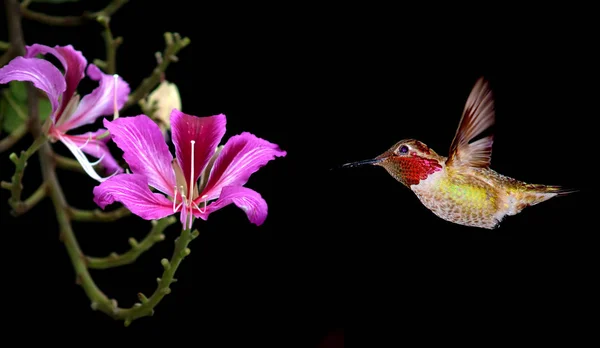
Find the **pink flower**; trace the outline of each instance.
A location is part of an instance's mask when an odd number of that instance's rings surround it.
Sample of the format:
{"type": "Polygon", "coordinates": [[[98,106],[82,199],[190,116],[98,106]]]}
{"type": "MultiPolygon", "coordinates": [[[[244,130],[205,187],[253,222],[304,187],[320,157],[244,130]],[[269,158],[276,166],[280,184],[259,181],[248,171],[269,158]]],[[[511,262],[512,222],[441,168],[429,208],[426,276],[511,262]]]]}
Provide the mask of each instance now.
{"type": "Polygon", "coordinates": [[[85,125],[94,123],[98,117],[112,114],[116,110],[120,109],[126,103],[130,90],[129,85],[116,75],[112,76],[102,73],[98,67],[93,64],[88,65],[86,60],[80,51],[76,51],[71,45],[50,47],[43,45],[35,44],[26,48],[26,56],[14,58],[10,63],[0,69],[0,83],[4,84],[14,80],[32,82],[34,86],[46,93],[52,106],[50,117],[51,123],[48,134],[53,141],[61,141],[74,155],[88,175],[99,181],[106,180],[98,175],[93,168],[94,163],[90,163],[84,153],[100,159],[96,162],[101,163],[110,173],[124,172],[111,155],[106,143],[110,138],[97,139],[97,136],[105,132],[104,129],[77,135],[71,135],[66,132],[85,125]],[[99,86],[90,93],[82,98],[75,92],[83,76],[87,64],[87,77],[99,82],[99,86]],[[64,74],[54,65],[46,60],[34,56],[49,53],[56,57],[64,69],[64,74]]]}
{"type": "Polygon", "coordinates": [[[260,226],[267,217],[267,204],[258,192],[243,186],[254,172],[276,157],[287,155],[278,146],[246,132],[231,137],[223,147],[217,147],[226,131],[226,115],[203,117],[188,115],[173,108],[170,116],[173,142],[176,154],[176,160],[171,154],[158,125],[145,115],[117,119],[111,122],[105,119],[104,124],[111,133],[113,140],[124,152],[123,156],[133,173],[119,174],[110,178],[94,188],[94,201],[102,208],[118,200],[133,213],[147,220],[158,219],[179,212],[181,221],[185,229],[191,228],[192,216],[206,220],[210,214],[232,203],[244,210],[251,222],[260,226]],[[160,192],[151,192],[150,187],[160,192]],[[199,187],[197,180],[202,177],[199,187]]]}

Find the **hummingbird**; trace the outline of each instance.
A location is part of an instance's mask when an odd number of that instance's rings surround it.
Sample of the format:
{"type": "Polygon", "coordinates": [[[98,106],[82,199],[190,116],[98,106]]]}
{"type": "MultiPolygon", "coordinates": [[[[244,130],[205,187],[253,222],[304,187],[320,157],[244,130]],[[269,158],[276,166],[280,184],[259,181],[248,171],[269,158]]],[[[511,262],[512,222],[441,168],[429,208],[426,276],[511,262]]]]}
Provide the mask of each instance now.
{"type": "Polygon", "coordinates": [[[495,123],[494,97],[487,80],[481,76],[476,82],[467,98],[459,124],[449,149],[448,156],[441,156],[421,141],[414,139],[402,139],[376,158],[343,164],[342,167],[353,167],[365,165],[373,165],[383,167],[389,175],[414,192],[423,205],[440,218],[455,224],[486,229],[496,229],[505,217],[518,214],[525,208],[575,191],[559,186],[527,183],[498,173],[490,168],[494,132],[486,133],[495,123]]]}

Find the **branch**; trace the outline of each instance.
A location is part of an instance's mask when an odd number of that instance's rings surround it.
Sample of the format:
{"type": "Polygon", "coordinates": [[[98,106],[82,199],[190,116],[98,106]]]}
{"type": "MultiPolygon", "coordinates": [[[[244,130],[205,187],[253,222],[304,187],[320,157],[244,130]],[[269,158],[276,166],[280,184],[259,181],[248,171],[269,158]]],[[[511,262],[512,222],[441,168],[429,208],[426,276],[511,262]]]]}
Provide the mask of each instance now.
{"type": "Polygon", "coordinates": [[[168,32],[164,34],[165,38],[166,47],[163,53],[163,59],[159,60],[160,62],[149,77],[145,78],[133,93],[132,92],[123,108],[124,109],[136,104],[142,99],[160,83],[162,74],[165,72],[171,62],[177,61],[177,57],[176,55],[180,50],[189,45],[190,41],[187,37],[183,38],[177,33],[173,34],[168,32]]]}
{"type": "Polygon", "coordinates": [[[52,26],[79,26],[89,21],[96,20],[98,17],[103,16],[109,17],[119,10],[123,6],[130,0],[113,0],[103,9],[96,12],[85,12],[79,16],[57,16],[49,15],[28,9],[28,2],[24,2],[20,7],[23,18],[37,21],[52,26]]]}
{"type": "Polygon", "coordinates": [[[198,231],[194,230],[191,234],[189,230],[182,230],[181,235],[175,239],[175,248],[170,261],[164,258],[161,261],[164,271],[161,278],[157,278],[158,286],[149,299],[142,293],[138,293],[139,303],[137,303],[131,308],[119,311],[119,317],[124,319],[124,326],[129,326],[133,320],[144,317],[154,315],[154,309],[166,295],[171,293],[170,285],[176,281],[174,276],[179,266],[185,257],[189,255],[191,251],[187,247],[190,242],[198,236],[198,231]]]}
{"type": "Polygon", "coordinates": [[[70,220],[74,221],[95,222],[112,222],[129,215],[132,213],[124,206],[110,212],[104,212],[98,209],[94,210],[82,210],[71,207],[68,208],[68,212],[70,220]]]}
{"type": "Polygon", "coordinates": [[[172,216],[158,220],[153,220],[152,223],[153,227],[146,237],[139,243],[133,238],[129,238],[129,242],[131,246],[130,250],[120,255],[116,253],[112,253],[107,257],[102,258],[94,257],[86,257],[88,268],[97,269],[107,269],[132,263],[143,253],[152,247],[156,243],[165,240],[165,237],[163,233],[166,228],[176,222],[176,219],[172,216]]]}
{"type": "Polygon", "coordinates": [[[103,37],[105,42],[106,54],[106,61],[99,65],[103,66],[106,73],[111,75],[116,73],[116,51],[118,47],[122,44],[124,38],[120,37],[114,38],[109,24],[110,22],[110,17],[106,16],[100,16],[96,19],[105,27],[105,31],[103,33],[103,37]]]}
{"type": "MultiPolygon", "coordinates": [[[[14,152],[9,155],[10,160],[15,164],[15,170],[10,183],[2,182],[2,187],[11,191],[11,196],[8,201],[11,207],[16,211],[17,211],[22,202],[21,201],[21,195],[23,187],[22,184],[22,179],[24,175],[24,171],[27,164],[27,160],[39,149],[42,144],[46,144],[47,138],[40,131],[40,135],[26,151],[21,151],[21,155],[17,156],[14,152]]],[[[31,93],[28,93],[28,98],[38,99],[36,95],[31,96],[31,93]]],[[[28,83],[28,87],[35,88],[28,83]]],[[[35,108],[37,108],[36,104],[35,108]]]]}
{"type": "Polygon", "coordinates": [[[27,134],[28,130],[27,124],[23,123],[24,124],[19,125],[16,129],[1,140],[0,141],[0,153],[4,152],[5,151],[10,148],[16,143],[26,134],[27,134]]]}

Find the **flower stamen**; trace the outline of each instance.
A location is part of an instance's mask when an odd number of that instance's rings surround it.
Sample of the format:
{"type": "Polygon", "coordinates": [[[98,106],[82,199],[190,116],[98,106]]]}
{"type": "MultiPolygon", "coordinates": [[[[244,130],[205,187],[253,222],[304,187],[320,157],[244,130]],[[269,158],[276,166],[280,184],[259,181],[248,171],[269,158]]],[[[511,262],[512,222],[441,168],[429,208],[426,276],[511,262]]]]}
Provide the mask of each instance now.
{"type": "Polygon", "coordinates": [[[114,86],[113,91],[114,89],[113,98],[113,102],[114,114],[113,119],[117,119],[119,116],[118,106],[117,101],[117,94],[118,78],[118,74],[114,74],[113,76],[114,80],[114,86]]]}
{"type": "Polygon", "coordinates": [[[173,205],[173,213],[177,212],[176,211],[177,191],[178,193],[177,188],[177,187],[175,184],[174,188],[173,205]]]}
{"type": "Polygon", "coordinates": [[[90,133],[86,141],[83,145],[77,147],[80,149],[80,150],[87,146],[91,140],[92,138],[91,134],[90,133]]]}
{"type": "Polygon", "coordinates": [[[185,229],[190,229],[192,225],[193,221],[193,207],[192,205],[193,201],[194,179],[194,150],[195,140],[190,140],[191,148],[191,156],[190,177],[188,182],[189,190],[189,200],[187,203],[187,207],[189,210],[189,221],[185,219],[187,225],[185,229]]]}

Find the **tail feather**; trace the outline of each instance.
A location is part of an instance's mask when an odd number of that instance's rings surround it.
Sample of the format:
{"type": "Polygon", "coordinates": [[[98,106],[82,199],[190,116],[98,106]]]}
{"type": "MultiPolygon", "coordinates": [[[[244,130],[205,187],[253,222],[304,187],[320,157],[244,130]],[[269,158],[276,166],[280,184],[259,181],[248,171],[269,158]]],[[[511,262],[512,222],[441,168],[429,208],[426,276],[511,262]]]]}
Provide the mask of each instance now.
{"type": "Polygon", "coordinates": [[[568,188],[561,186],[553,185],[531,184],[524,184],[524,188],[512,197],[513,201],[512,208],[508,213],[508,215],[513,215],[518,213],[528,206],[532,206],[546,201],[552,198],[568,195],[579,191],[578,189],[568,188]]]}

